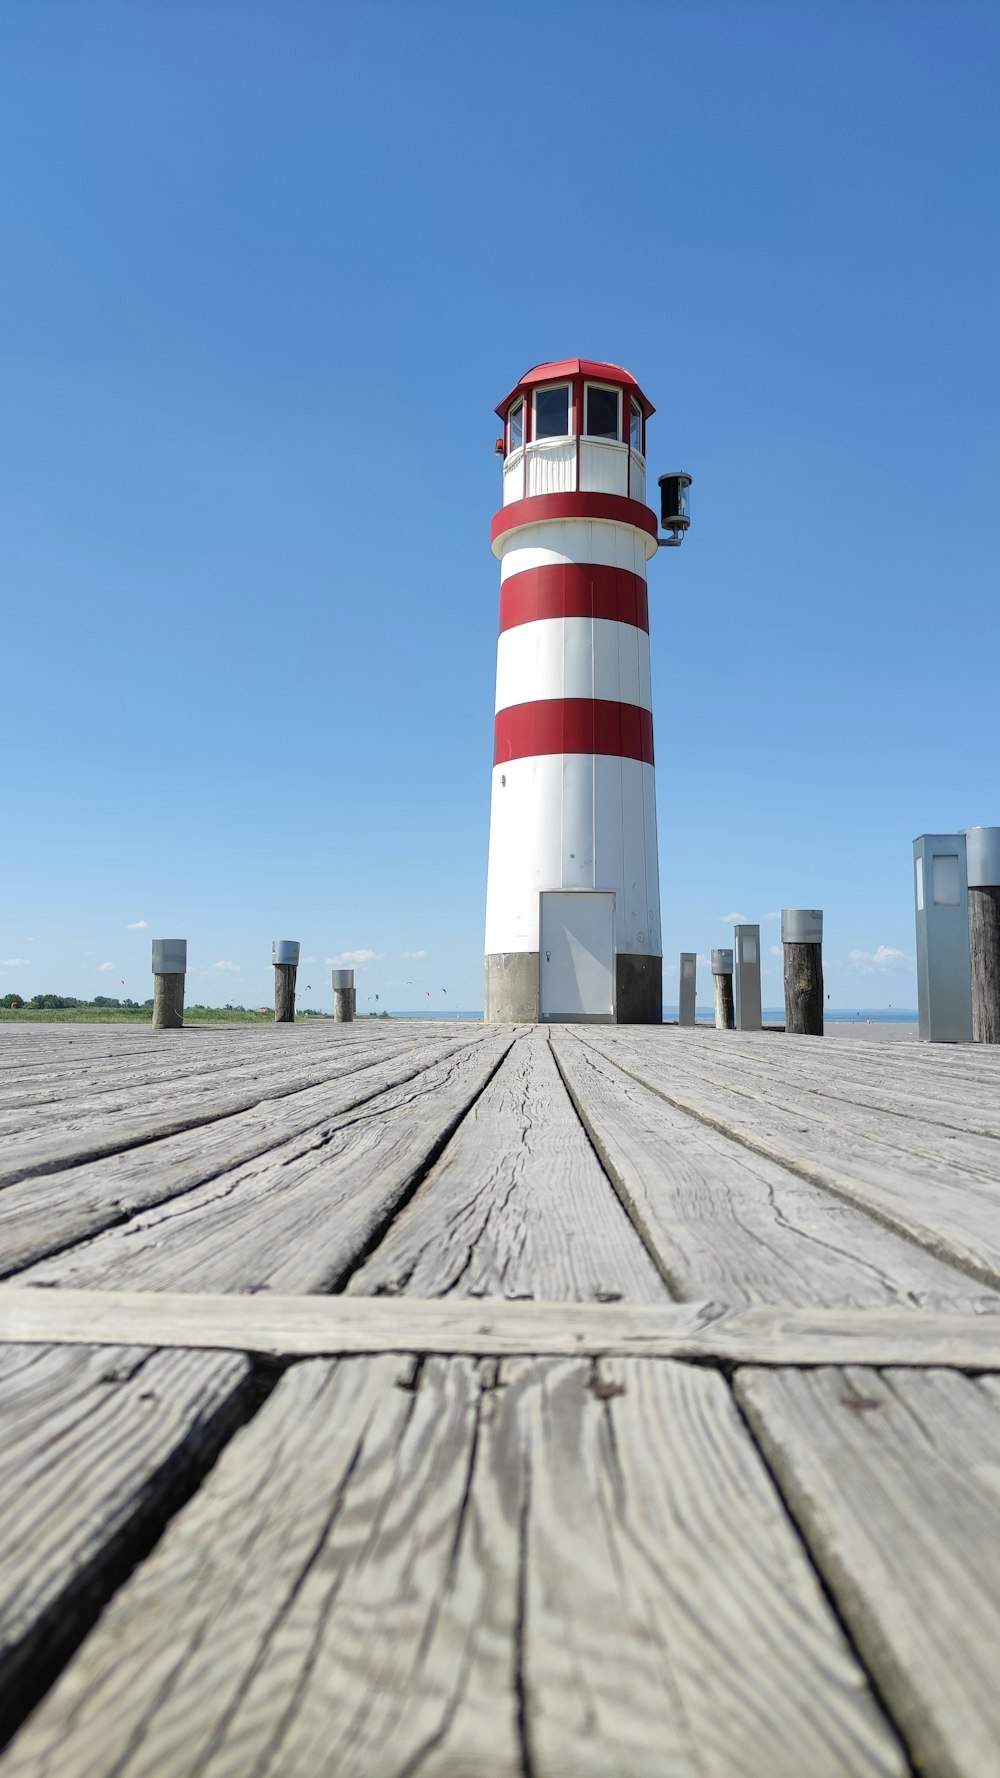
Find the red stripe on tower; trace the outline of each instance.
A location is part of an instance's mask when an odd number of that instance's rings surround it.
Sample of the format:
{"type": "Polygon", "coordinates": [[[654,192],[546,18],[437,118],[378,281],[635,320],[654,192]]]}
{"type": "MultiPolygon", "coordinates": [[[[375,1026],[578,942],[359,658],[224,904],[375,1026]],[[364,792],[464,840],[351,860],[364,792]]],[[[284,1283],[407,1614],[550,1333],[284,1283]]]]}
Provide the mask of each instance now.
{"type": "Polygon", "coordinates": [[[642,503],[622,495],[597,492],[568,491],[559,493],[530,496],[503,506],[494,515],[491,526],[491,543],[495,554],[499,553],[497,546],[508,533],[525,525],[567,519],[595,519],[623,524],[642,531],[653,540],[653,548],[647,554],[655,553],[659,522],[653,511],[642,503]]]}
{"type": "Polygon", "coordinates": [[[599,564],[561,563],[525,570],[508,578],[502,583],[500,605],[500,633],[533,621],[555,618],[582,617],[616,621],[629,624],[648,633],[649,627],[647,588],[643,577],[626,570],[599,564]]]}
{"type": "Polygon", "coordinates": [[[496,713],[494,765],[503,764],[521,758],[551,754],[576,753],[608,755],[654,763],[651,712],[635,705],[598,699],[568,698],[544,700],[509,706],[496,713]]]}

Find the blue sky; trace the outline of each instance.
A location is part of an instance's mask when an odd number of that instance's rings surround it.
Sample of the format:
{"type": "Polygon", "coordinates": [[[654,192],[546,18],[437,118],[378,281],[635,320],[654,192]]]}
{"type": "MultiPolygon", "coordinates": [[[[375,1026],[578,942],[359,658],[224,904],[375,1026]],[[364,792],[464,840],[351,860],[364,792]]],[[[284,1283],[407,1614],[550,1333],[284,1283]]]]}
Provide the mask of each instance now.
{"type": "MultiPolygon", "coordinates": [[[[329,1001],[327,959],[367,952],[358,998],[390,1006],[480,1006],[498,576],[487,533],[499,496],[493,405],[529,364],[576,354],[624,362],[656,403],[649,472],[692,472],[694,523],[686,547],[651,564],[652,651],[665,957],[729,942],[727,915],[763,920],[766,952],[782,906],[823,906],[832,1004],[915,1005],[910,843],[917,833],[997,821],[998,182],[1000,11],[995,4],[561,4],[336,4],[34,1],[0,17],[0,172],[5,273],[0,285],[0,585],[2,589],[0,991],[149,994],[149,937],[187,935],[190,999],[258,1001],[269,993],[271,937],[300,938],[316,1005],[329,1001]]],[[[764,1000],[780,999],[780,964],[771,956],[764,1000]]]]}

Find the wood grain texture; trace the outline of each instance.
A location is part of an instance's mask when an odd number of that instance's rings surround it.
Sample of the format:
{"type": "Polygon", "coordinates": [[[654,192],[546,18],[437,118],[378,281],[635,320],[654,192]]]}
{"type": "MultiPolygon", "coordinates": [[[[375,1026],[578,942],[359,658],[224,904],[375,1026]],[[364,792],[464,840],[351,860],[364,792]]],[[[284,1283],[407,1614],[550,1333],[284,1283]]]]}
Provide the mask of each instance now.
{"type": "Polygon", "coordinates": [[[822,1036],[824,1020],[824,987],[821,944],[785,942],[783,946],[783,972],[786,1034],[822,1036]]]}
{"type": "Polygon", "coordinates": [[[553,1050],[581,1117],[626,1208],[676,1297],[713,1299],[731,1306],[756,1303],[873,1306],[897,1304],[923,1308],[1000,1308],[1000,1292],[988,1290],[836,1196],[744,1147],[668,1102],[589,1044],[563,1030],[553,1034],[553,1050]]]}
{"type": "Polygon", "coordinates": [[[908,1743],[914,1767],[937,1778],[996,1778],[1000,1771],[1000,1394],[995,1380],[981,1382],[935,1371],[916,1374],[860,1369],[797,1372],[739,1372],[736,1392],[856,1644],[908,1743]]]}
{"type": "Polygon", "coordinates": [[[629,1040],[610,1047],[595,1029],[585,1039],[597,1052],[609,1057],[679,1110],[690,1113],[752,1151],[845,1198],[905,1236],[993,1289],[1000,1285],[1000,1194],[999,1147],[983,1138],[954,1134],[947,1154],[949,1132],[908,1119],[883,1120],[838,1104],[827,1108],[801,1097],[788,1101],[777,1087],[744,1088],[735,1078],[710,1077],[703,1066],[687,1067],[679,1053],[649,1055],[629,1040]]]}
{"type": "Polygon", "coordinates": [[[398,1086],[200,1185],[20,1274],[28,1282],[164,1290],[330,1290],[338,1287],[439,1151],[502,1060],[513,1039],[503,1034],[467,1045],[398,1086]]]}
{"type": "Polygon", "coordinates": [[[0,1346],[0,1731],[18,1709],[34,1661],[72,1643],[78,1622],[100,1598],[108,1571],[165,1508],[169,1496],[193,1469],[205,1465],[240,1413],[250,1379],[249,1366],[241,1356],[187,1352],[156,1353],[138,1348],[66,1348],[0,1346]]]}
{"type": "Polygon", "coordinates": [[[578,1301],[658,1301],[669,1295],[602,1170],[554,1063],[545,1031],[535,1030],[516,1042],[410,1203],[348,1285],[351,1293],[439,1297],[454,1293],[465,1296],[578,1301]]]}
{"type": "Polygon", "coordinates": [[[183,1024],[185,977],[183,973],[155,974],[153,978],[153,994],[152,1025],[154,1029],[180,1029],[183,1024]]]}
{"type": "Polygon", "coordinates": [[[124,1224],[141,1211],[175,1198],[309,1131],[317,1133],[345,1113],[400,1084],[413,1079],[434,1062],[456,1051],[454,1041],[432,1045],[387,1046],[358,1058],[340,1058],[344,1073],[331,1062],[328,1076],[316,1085],[255,1103],[247,1109],[186,1131],[73,1167],[21,1181],[0,1191],[0,1276],[6,1276],[116,1224],[124,1224]]]}
{"type": "MultiPolygon", "coordinates": [[[[98,1158],[189,1129],[198,1128],[261,1103],[283,1097],[367,1064],[378,1052],[350,1050],[341,1069],[334,1058],[320,1055],[302,1065],[282,1069],[259,1055],[254,1072],[231,1081],[226,1078],[183,1093],[167,1091],[150,1105],[150,1095],[140,1095],[141,1110],[131,1103],[116,1110],[105,1102],[78,1115],[32,1120],[27,1133],[6,1135],[0,1160],[0,1186],[98,1158]]],[[[485,1039],[474,1036],[464,1039],[469,1045],[485,1039]]],[[[456,1046],[442,1042],[445,1051],[456,1046]]],[[[277,1028],[263,1027],[272,1035],[277,1028]]]]}
{"type": "Polygon", "coordinates": [[[275,1015],[275,1023],[293,1023],[295,1019],[295,1000],[297,973],[297,966],[293,964],[275,964],[274,969],[275,1015]]]}
{"type": "Polygon", "coordinates": [[[969,887],[968,896],[974,1042],[1000,1045],[1000,886],[969,887]]]}
{"type": "Polygon", "coordinates": [[[362,1297],[346,1293],[332,1297],[61,1289],[55,1291],[19,1284],[0,1288],[0,1339],[18,1343],[133,1344],[252,1352],[280,1358],[347,1353],[403,1352],[482,1355],[646,1355],[725,1363],[811,1366],[836,1363],[950,1367],[974,1372],[1000,1371],[1000,1320],[998,1316],[895,1309],[722,1309],[717,1303],[607,1304],[540,1303],[531,1301],[362,1297]]]}
{"type": "Polygon", "coordinates": [[[735,1029],[735,1011],[732,974],[712,974],[715,1029],[731,1031],[735,1029]]]}
{"type": "Polygon", "coordinates": [[[528,1778],[819,1778],[902,1778],[904,1763],[832,1616],[720,1377],[682,1367],[635,1362],[604,1379],[579,1362],[509,1364],[497,1379],[464,1360],[428,1360],[409,1389],[398,1387],[398,1361],[373,1359],[303,1365],[291,1372],[112,1604],[41,1708],[0,1760],[2,1778],[250,1778],[411,1778],[528,1778]]]}

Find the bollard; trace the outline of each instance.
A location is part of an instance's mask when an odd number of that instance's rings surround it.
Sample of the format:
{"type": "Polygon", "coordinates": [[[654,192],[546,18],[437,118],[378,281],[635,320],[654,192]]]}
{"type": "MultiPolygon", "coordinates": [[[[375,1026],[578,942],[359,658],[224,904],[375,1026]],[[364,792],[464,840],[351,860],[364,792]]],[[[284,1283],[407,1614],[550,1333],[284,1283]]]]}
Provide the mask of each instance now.
{"type": "Polygon", "coordinates": [[[696,1022],[696,973],[697,953],[680,953],[679,1003],[679,1025],[684,1026],[693,1026],[696,1022]]]}
{"type": "Polygon", "coordinates": [[[735,1029],[735,1018],[733,990],[734,951],[728,948],[714,948],[711,954],[716,1029],[735,1029]]]}
{"type": "Polygon", "coordinates": [[[333,970],[332,977],[334,1004],[334,1018],[336,1022],[350,1022],[354,1019],[355,1007],[354,972],[350,967],[333,970]]]}
{"type": "Polygon", "coordinates": [[[781,915],[781,934],[784,956],[785,1029],[787,1033],[821,1036],[824,1030],[824,995],[822,961],[822,938],[823,914],[821,910],[783,909],[781,915]]]}
{"type": "Polygon", "coordinates": [[[972,1004],[966,842],[964,833],[921,835],[914,842],[915,902],[919,1038],[929,1042],[970,1042],[972,1038],[972,1004]]]}
{"type": "Polygon", "coordinates": [[[976,827],[966,831],[973,1040],[982,1043],[1000,1043],[1000,827],[976,827]]]}
{"type": "Polygon", "coordinates": [[[152,970],[154,981],[152,1024],[154,1028],[174,1029],[183,1027],[184,991],[187,957],[187,941],[183,939],[153,939],[152,944],[152,970]]]}
{"type": "Polygon", "coordinates": [[[760,1030],[762,1026],[760,965],[760,940],[759,925],[748,923],[734,926],[735,976],[735,1025],[738,1030],[760,1030]]]}
{"type": "Polygon", "coordinates": [[[274,968],[275,1022],[295,1022],[295,994],[300,945],[298,941],[274,939],[272,943],[272,960],[274,968]]]}

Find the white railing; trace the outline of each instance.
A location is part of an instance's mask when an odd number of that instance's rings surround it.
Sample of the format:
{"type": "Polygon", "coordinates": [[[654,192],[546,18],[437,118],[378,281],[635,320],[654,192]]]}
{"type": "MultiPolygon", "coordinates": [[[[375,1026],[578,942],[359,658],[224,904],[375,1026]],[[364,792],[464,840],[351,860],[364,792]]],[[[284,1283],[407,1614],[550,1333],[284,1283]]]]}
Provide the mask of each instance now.
{"type": "Polygon", "coordinates": [[[644,456],[623,444],[595,439],[570,437],[535,441],[509,454],[503,464],[503,504],[507,505],[528,496],[576,490],[579,464],[579,486],[582,491],[603,492],[629,497],[644,504],[646,495],[646,469],[644,456]]]}
{"type": "Polygon", "coordinates": [[[576,489],[576,439],[572,437],[552,440],[547,439],[533,442],[527,446],[528,465],[526,494],[530,496],[572,491],[576,489]]]}

